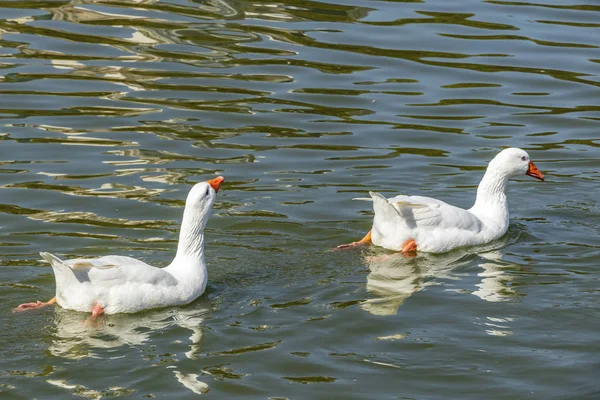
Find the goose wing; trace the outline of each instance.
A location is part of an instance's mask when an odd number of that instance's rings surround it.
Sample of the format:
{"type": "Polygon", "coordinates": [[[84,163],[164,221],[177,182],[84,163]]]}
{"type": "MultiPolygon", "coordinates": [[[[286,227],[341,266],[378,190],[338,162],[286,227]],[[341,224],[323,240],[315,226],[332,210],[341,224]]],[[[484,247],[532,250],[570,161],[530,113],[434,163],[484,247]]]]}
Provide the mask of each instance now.
{"type": "Polygon", "coordinates": [[[79,282],[89,282],[93,285],[106,286],[110,286],[128,283],[134,283],[173,286],[177,284],[176,279],[163,269],[154,267],[134,258],[125,256],[107,256],[91,259],[78,258],[64,261],[57,257],[49,253],[41,253],[42,257],[52,264],[56,268],[69,268],[79,282]]]}
{"type": "Polygon", "coordinates": [[[409,224],[415,227],[422,227],[447,229],[450,228],[474,231],[480,231],[482,227],[482,223],[475,215],[464,209],[456,207],[437,199],[423,196],[415,196],[399,195],[387,200],[409,224]]]}

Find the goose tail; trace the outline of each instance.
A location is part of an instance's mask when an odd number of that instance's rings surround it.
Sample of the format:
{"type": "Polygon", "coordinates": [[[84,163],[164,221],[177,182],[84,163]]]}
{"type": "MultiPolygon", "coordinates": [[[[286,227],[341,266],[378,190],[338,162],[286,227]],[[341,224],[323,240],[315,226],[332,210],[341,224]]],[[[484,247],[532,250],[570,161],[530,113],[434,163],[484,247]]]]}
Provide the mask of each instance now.
{"type": "Polygon", "coordinates": [[[387,198],[376,192],[369,192],[373,201],[374,217],[372,235],[372,240],[374,244],[393,250],[400,250],[403,244],[410,236],[410,230],[405,219],[397,208],[389,202],[387,198]]]}
{"type": "Polygon", "coordinates": [[[58,267],[62,266],[69,267],[60,258],[50,253],[46,252],[39,252],[40,256],[46,261],[54,267],[58,267]]]}
{"type": "Polygon", "coordinates": [[[373,202],[373,207],[375,215],[375,220],[381,220],[382,223],[387,222],[397,221],[400,217],[398,210],[389,203],[388,199],[379,193],[370,191],[369,193],[373,202]]]}

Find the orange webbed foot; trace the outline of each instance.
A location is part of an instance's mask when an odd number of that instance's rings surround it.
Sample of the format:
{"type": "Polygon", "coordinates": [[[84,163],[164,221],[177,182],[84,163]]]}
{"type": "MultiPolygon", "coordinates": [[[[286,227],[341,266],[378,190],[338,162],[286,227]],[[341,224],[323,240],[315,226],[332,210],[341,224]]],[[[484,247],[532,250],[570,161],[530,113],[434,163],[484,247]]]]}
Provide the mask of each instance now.
{"type": "Polygon", "coordinates": [[[336,247],[336,249],[347,249],[365,245],[372,244],[371,238],[371,234],[372,230],[370,230],[360,241],[354,242],[347,244],[343,244],[336,247]]]}
{"type": "Polygon", "coordinates": [[[52,305],[56,303],[56,297],[55,297],[50,300],[46,302],[43,302],[39,301],[20,304],[19,306],[13,309],[13,312],[18,312],[27,311],[29,310],[41,308],[52,305]]]}
{"type": "Polygon", "coordinates": [[[13,309],[13,312],[20,312],[33,309],[38,308],[44,307],[46,304],[38,300],[39,301],[34,302],[24,303],[13,309]]]}
{"type": "Polygon", "coordinates": [[[336,246],[335,250],[336,249],[347,249],[357,247],[364,245],[363,243],[357,242],[351,242],[353,243],[344,244],[336,246]]]}

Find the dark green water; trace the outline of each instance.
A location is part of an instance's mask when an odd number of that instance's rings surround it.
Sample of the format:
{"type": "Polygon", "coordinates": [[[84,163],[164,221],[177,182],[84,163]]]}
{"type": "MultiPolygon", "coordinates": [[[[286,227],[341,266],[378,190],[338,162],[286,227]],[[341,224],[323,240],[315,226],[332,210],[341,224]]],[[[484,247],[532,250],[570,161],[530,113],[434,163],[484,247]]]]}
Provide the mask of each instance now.
{"type": "Polygon", "coordinates": [[[5,399],[64,399],[70,396],[187,399],[204,392],[208,398],[481,399],[595,399],[600,397],[600,244],[599,240],[600,126],[600,4],[587,0],[524,2],[500,1],[265,1],[75,1],[0,1],[0,398],[5,399]],[[46,250],[67,257],[124,254],[164,267],[174,254],[183,202],[192,184],[219,174],[226,177],[207,230],[208,293],[188,307],[104,317],[96,327],[81,323],[87,315],[54,308],[12,315],[16,304],[54,296],[54,277],[37,252],[46,250]],[[468,208],[486,164],[503,146],[525,147],[547,179],[544,183],[525,177],[510,183],[511,227],[507,236],[474,254],[461,251],[434,257],[373,259],[380,251],[330,252],[335,245],[358,239],[370,228],[370,204],[350,200],[374,191],[432,196],[468,208]]]}

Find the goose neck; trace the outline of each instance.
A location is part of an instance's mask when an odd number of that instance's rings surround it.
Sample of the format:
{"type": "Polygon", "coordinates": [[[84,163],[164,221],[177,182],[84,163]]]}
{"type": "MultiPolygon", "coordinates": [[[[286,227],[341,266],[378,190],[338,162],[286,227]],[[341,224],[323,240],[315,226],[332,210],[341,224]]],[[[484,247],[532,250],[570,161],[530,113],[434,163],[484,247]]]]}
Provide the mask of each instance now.
{"type": "Polygon", "coordinates": [[[482,200],[490,201],[488,200],[496,201],[505,197],[505,193],[508,177],[504,174],[495,170],[487,170],[477,189],[477,201],[482,200]]]}
{"type": "Polygon", "coordinates": [[[204,222],[202,216],[198,211],[186,207],[183,217],[179,237],[177,252],[175,260],[184,260],[188,263],[193,261],[197,261],[203,263],[204,255],[204,222]]]}

